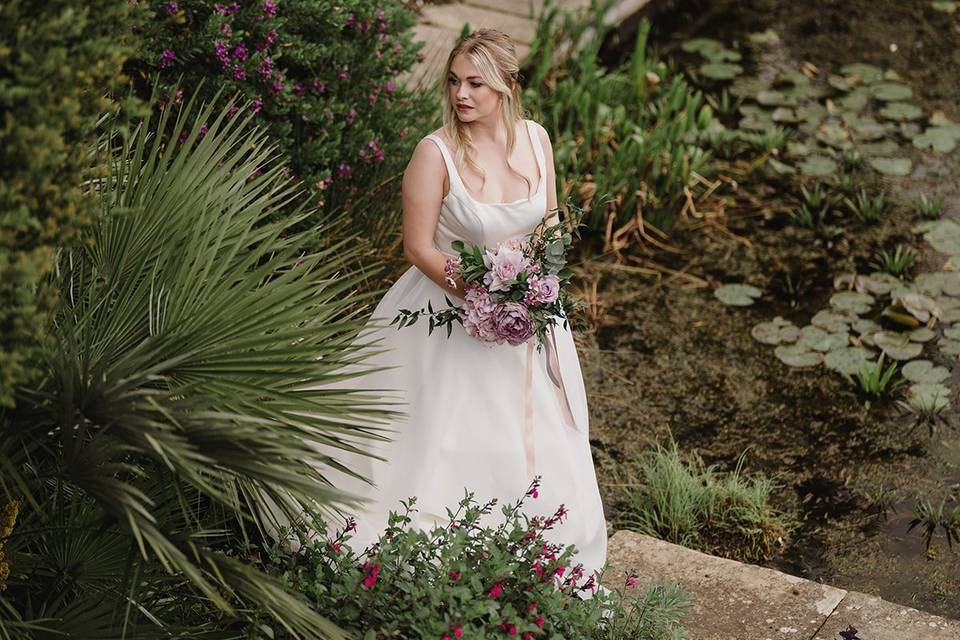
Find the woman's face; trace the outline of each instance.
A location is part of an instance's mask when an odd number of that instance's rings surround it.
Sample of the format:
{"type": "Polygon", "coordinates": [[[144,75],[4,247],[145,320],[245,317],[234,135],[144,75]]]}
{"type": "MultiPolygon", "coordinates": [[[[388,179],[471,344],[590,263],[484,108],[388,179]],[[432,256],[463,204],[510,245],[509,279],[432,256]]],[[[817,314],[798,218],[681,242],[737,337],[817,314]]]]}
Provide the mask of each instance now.
{"type": "Polygon", "coordinates": [[[486,83],[477,69],[467,57],[461,54],[454,57],[447,81],[450,100],[462,122],[472,122],[498,116],[501,100],[500,94],[486,83]]]}

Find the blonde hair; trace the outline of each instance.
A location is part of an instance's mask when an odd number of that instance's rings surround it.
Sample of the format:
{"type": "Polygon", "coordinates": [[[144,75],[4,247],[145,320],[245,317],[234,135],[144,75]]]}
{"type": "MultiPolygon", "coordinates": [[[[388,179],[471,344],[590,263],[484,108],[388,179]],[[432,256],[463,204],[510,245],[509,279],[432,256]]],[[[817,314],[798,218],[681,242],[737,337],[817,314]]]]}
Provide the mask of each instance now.
{"type": "Polygon", "coordinates": [[[508,169],[528,184],[528,198],[531,197],[532,185],[530,180],[510,165],[509,158],[516,144],[516,121],[524,119],[519,78],[519,64],[514,44],[510,37],[502,32],[492,29],[481,29],[468,35],[456,45],[450,53],[444,71],[442,86],[443,105],[442,128],[454,145],[454,161],[459,171],[468,163],[481,177],[485,185],[486,173],[467,153],[475,148],[468,127],[457,117],[455,105],[451,99],[447,83],[455,56],[463,55],[477,68],[486,84],[501,95],[500,115],[507,137],[506,152],[508,169]]]}

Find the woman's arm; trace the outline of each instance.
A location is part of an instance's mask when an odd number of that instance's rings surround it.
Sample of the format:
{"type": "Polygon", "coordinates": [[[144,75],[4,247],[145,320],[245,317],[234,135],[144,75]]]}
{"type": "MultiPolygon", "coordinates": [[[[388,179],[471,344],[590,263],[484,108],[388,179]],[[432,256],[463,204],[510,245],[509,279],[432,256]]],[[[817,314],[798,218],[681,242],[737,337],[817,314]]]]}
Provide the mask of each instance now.
{"type": "Polygon", "coordinates": [[[403,230],[404,257],[435,283],[448,292],[463,298],[463,283],[458,280],[456,288],[451,287],[445,280],[444,267],[447,257],[434,247],[434,238],[440,214],[446,170],[441,152],[431,140],[423,139],[416,147],[404,173],[402,184],[403,230]]]}

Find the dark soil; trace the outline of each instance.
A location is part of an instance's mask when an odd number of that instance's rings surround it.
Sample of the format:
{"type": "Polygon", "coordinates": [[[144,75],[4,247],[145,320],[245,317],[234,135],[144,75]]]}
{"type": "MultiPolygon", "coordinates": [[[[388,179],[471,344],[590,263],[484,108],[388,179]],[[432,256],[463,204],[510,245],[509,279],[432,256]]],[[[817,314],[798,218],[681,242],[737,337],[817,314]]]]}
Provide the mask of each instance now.
{"type": "MultiPolygon", "coordinates": [[[[835,274],[866,268],[872,252],[904,242],[923,252],[922,269],[938,270],[944,261],[909,230],[918,220],[911,204],[919,192],[947,194],[944,215],[960,218],[960,153],[943,156],[916,154],[914,175],[880,183],[900,205],[878,226],[847,221],[835,238],[793,227],[785,213],[795,188],[756,172],[738,174],[722,188],[724,216],[682,220],[667,241],[679,252],[637,250],[617,264],[595,259],[584,264],[586,284],[599,284],[591,331],[582,334],[582,363],[591,404],[592,434],[601,483],[612,518],[617,508],[607,481],[612,466],[629,452],[672,435],[684,451],[698,450],[707,461],[731,468],[745,450],[748,470],[779,478],[776,506],[796,520],[797,528],[770,565],[793,574],[868,593],[953,618],[960,618],[960,548],[948,549],[941,531],[927,554],[921,536],[906,531],[916,499],[960,499],[960,420],[951,407],[947,425],[932,436],[924,429],[910,430],[910,421],[888,400],[866,408],[843,378],[823,368],[794,370],[775,359],[772,348],[751,339],[750,328],[780,314],[801,325],[826,304],[835,274]],[[727,282],[746,282],[762,287],[768,294],[753,308],[726,307],[712,296],[712,287],[727,282]],[[900,494],[895,509],[882,514],[875,501],[881,486],[900,494]],[[650,259],[665,268],[661,279],[640,275],[633,266],[650,259]],[[693,276],[672,276],[668,269],[693,276]]],[[[701,3],[698,8],[674,8],[655,17],[655,47],[669,55],[684,38],[706,36],[729,42],[772,26],[783,40],[777,63],[797,67],[806,60],[827,71],[858,60],[897,70],[913,88],[924,111],[942,110],[954,120],[960,119],[960,17],[935,12],[926,1],[836,0],[809,2],[740,1],[701,3]]],[[[925,356],[955,371],[949,384],[956,389],[960,374],[956,358],[945,359],[928,346],[925,356]]]]}

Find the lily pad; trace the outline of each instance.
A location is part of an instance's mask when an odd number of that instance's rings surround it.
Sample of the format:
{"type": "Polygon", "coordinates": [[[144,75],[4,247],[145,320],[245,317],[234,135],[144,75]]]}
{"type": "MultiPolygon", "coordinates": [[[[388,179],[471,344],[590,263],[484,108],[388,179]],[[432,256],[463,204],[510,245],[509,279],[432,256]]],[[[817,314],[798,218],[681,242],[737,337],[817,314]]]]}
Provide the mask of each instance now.
{"type": "Polygon", "coordinates": [[[902,367],[901,372],[904,378],[915,383],[921,383],[932,384],[941,383],[949,377],[950,373],[945,367],[935,365],[931,361],[925,360],[915,360],[907,363],[902,367]]]}
{"type": "Polygon", "coordinates": [[[828,157],[820,155],[812,155],[805,159],[798,167],[803,174],[816,177],[825,177],[833,175],[838,172],[838,166],[835,160],[828,157]]]}
{"type": "Polygon", "coordinates": [[[933,222],[925,228],[924,238],[936,250],[942,253],[949,254],[956,254],[960,253],[960,224],[956,223],[951,220],[938,220],[933,222]]]}
{"type": "Polygon", "coordinates": [[[897,301],[901,306],[922,323],[928,322],[931,318],[941,318],[942,312],[933,299],[919,293],[910,293],[898,297],[897,301]]]}
{"type": "Polygon", "coordinates": [[[912,96],[912,90],[908,85],[892,82],[880,82],[882,83],[873,84],[870,88],[872,96],[877,99],[886,102],[900,101],[908,99],[912,96]]]}
{"type": "Polygon", "coordinates": [[[869,294],[852,291],[834,293],[830,299],[830,305],[836,309],[859,315],[868,312],[876,300],[869,294]]]}
{"type": "Polygon", "coordinates": [[[792,323],[778,316],[772,321],[761,323],[753,327],[751,331],[752,337],[763,344],[774,345],[785,343],[794,343],[799,339],[801,334],[799,329],[792,323]]]}
{"type": "Polygon", "coordinates": [[[731,85],[728,91],[732,95],[739,97],[752,97],[756,95],[761,91],[765,90],[770,86],[767,82],[755,77],[738,77],[731,85]]]}
{"type": "Polygon", "coordinates": [[[908,360],[918,357],[922,351],[922,345],[918,343],[910,341],[907,335],[889,331],[881,331],[874,334],[873,339],[874,344],[884,352],[888,357],[898,360],[908,360]]]}
{"type": "Polygon", "coordinates": [[[885,272],[873,272],[864,279],[864,286],[867,292],[877,295],[884,295],[889,293],[896,287],[903,285],[895,276],[885,272]]]}
{"type": "Polygon", "coordinates": [[[786,154],[787,155],[794,158],[807,156],[813,151],[807,144],[791,141],[787,141],[786,154]]]}
{"type": "Polygon", "coordinates": [[[776,159],[777,158],[770,157],[767,161],[770,166],[780,175],[791,175],[797,173],[796,169],[792,166],[776,159]]]}
{"type": "Polygon", "coordinates": [[[943,127],[930,127],[921,134],[914,137],[912,141],[917,148],[924,149],[930,149],[944,153],[949,153],[957,146],[958,140],[951,130],[943,127]]]}
{"type": "Polygon", "coordinates": [[[904,121],[920,119],[923,115],[923,112],[921,108],[910,103],[900,102],[890,102],[880,110],[880,115],[888,119],[904,121]]]}
{"type": "Polygon", "coordinates": [[[820,126],[816,135],[817,139],[829,146],[840,148],[844,148],[850,145],[850,134],[846,129],[838,124],[832,123],[825,123],[820,126]]]}
{"type": "Polygon", "coordinates": [[[729,284],[721,286],[714,290],[715,297],[725,304],[733,306],[750,306],[763,294],[762,290],[751,285],[743,284],[729,284]]]}
{"type": "Polygon", "coordinates": [[[956,356],[960,355],[960,340],[942,339],[937,343],[937,347],[940,352],[945,354],[956,356]]]}
{"type": "Polygon", "coordinates": [[[908,334],[911,342],[925,343],[936,337],[936,333],[930,329],[924,327],[920,327],[915,329],[908,334]]]}
{"type": "Polygon", "coordinates": [[[780,361],[789,366],[798,368],[815,366],[819,364],[823,361],[824,357],[822,353],[811,351],[799,344],[793,345],[784,345],[778,346],[775,350],[775,355],[780,361]]]}
{"type": "Polygon", "coordinates": [[[872,334],[873,334],[881,330],[881,326],[875,321],[868,319],[857,319],[851,326],[852,330],[862,336],[870,336],[872,343],[872,334]]]}
{"type": "Polygon", "coordinates": [[[720,41],[709,38],[694,38],[684,42],[681,46],[682,50],[689,53],[698,53],[702,55],[707,55],[707,52],[714,52],[724,49],[724,45],[720,41]]]}
{"type": "Polygon", "coordinates": [[[960,326],[954,326],[948,328],[944,330],[943,334],[945,338],[960,341],[960,326]]]}
{"type": "Polygon", "coordinates": [[[956,2],[952,0],[935,0],[930,4],[933,9],[944,13],[951,14],[955,13],[960,5],[956,2]]]}
{"type": "Polygon", "coordinates": [[[743,67],[737,64],[721,62],[713,62],[705,64],[700,67],[700,73],[707,77],[718,80],[727,80],[732,79],[743,73],[743,67]]]}
{"type": "Polygon", "coordinates": [[[865,363],[869,362],[872,356],[869,352],[862,348],[858,347],[845,347],[829,351],[824,358],[824,363],[826,367],[839,373],[851,376],[855,375],[861,371],[865,363]]]}
{"type": "Polygon", "coordinates": [[[829,332],[836,333],[847,331],[852,320],[851,317],[828,309],[824,309],[815,314],[811,321],[812,325],[823,329],[829,332]]]}
{"type": "Polygon", "coordinates": [[[801,328],[801,334],[798,344],[812,350],[824,352],[848,346],[849,344],[849,337],[846,332],[830,333],[818,327],[811,325],[801,328]]]}
{"type": "Polygon", "coordinates": [[[903,176],[909,175],[912,169],[912,161],[908,158],[877,157],[869,158],[869,164],[876,170],[884,175],[903,176]]]}
{"type": "Polygon", "coordinates": [[[840,75],[830,74],[827,81],[830,86],[840,91],[845,92],[849,91],[853,89],[853,83],[848,79],[840,75]]]}
{"type": "Polygon", "coordinates": [[[858,145],[857,148],[864,156],[887,156],[896,153],[900,150],[900,146],[892,140],[887,139],[877,142],[858,145]]]}
{"type": "Polygon", "coordinates": [[[778,107],[772,112],[771,116],[774,122],[783,123],[795,123],[801,121],[793,109],[786,107],[778,107]]]}
{"type": "Polygon", "coordinates": [[[915,122],[901,122],[898,128],[900,134],[905,138],[911,140],[922,134],[922,130],[919,124],[915,122]]]}
{"type": "Polygon", "coordinates": [[[878,140],[884,138],[887,134],[887,128],[881,123],[870,117],[852,117],[846,116],[845,119],[853,129],[853,134],[858,140],[867,141],[878,140]]]}
{"type": "Polygon", "coordinates": [[[758,44],[775,44],[781,41],[777,32],[770,28],[769,28],[761,32],[750,33],[747,38],[751,43],[758,44]]]}
{"type": "Polygon", "coordinates": [[[907,391],[907,401],[912,405],[938,410],[949,406],[950,402],[949,396],[951,391],[944,384],[930,384],[922,383],[911,385],[907,391]]]}
{"type": "Polygon", "coordinates": [[[780,91],[767,89],[757,92],[756,99],[759,104],[767,106],[777,106],[792,105],[796,104],[796,100],[790,99],[780,91]]]}
{"type": "Polygon", "coordinates": [[[841,108],[849,112],[860,112],[869,104],[870,94],[865,90],[860,87],[838,100],[841,108]]]}
{"type": "Polygon", "coordinates": [[[858,78],[865,83],[870,83],[878,81],[883,78],[883,70],[873,65],[862,63],[852,63],[841,67],[840,72],[845,76],[850,77],[852,76],[858,78]]]}

